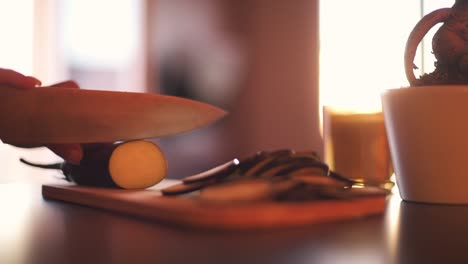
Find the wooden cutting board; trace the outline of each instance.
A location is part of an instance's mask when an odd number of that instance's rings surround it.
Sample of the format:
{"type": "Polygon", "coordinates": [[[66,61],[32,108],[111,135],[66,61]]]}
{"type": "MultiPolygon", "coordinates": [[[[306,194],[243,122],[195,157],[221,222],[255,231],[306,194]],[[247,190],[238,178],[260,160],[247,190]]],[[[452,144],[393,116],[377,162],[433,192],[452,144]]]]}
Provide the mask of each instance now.
{"type": "Polygon", "coordinates": [[[152,220],[161,223],[193,228],[231,230],[250,229],[268,229],[310,225],[325,222],[350,220],[383,213],[386,205],[386,197],[365,198],[350,200],[338,200],[299,202],[263,202],[236,204],[214,204],[187,197],[166,197],[158,190],[158,186],[168,186],[164,182],[154,188],[143,190],[129,190],[109,189],[78,186],[69,184],[49,185],[42,185],[42,193],[44,198],[58,200],[96,208],[103,209],[152,220]]]}

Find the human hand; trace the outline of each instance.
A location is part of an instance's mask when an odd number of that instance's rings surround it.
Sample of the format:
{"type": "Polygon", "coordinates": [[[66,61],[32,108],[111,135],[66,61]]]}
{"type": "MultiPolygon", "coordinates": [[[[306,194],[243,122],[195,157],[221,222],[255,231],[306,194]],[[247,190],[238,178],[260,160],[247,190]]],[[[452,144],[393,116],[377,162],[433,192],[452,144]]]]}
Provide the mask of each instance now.
{"type": "MultiPolygon", "coordinates": [[[[41,85],[41,81],[31,76],[26,76],[13,70],[8,69],[0,68],[0,85],[5,85],[21,89],[32,89],[37,86],[41,85]]],[[[68,162],[75,164],[79,164],[83,156],[83,150],[81,144],[49,144],[45,146],[68,162]]],[[[75,88],[79,88],[78,84],[73,81],[66,81],[52,85],[52,87],[60,87],[75,88]]],[[[21,147],[34,147],[32,146],[18,146],[21,147]]]]}
{"type": "MultiPolygon", "coordinates": [[[[81,144],[75,143],[77,144],[50,144],[46,145],[49,149],[59,156],[63,158],[64,160],[73,164],[79,164],[83,156],[83,148],[81,144]]],[[[75,82],[70,80],[52,85],[50,87],[55,87],[74,88],[79,89],[79,85],[75,82]]]]}
{"type": "Polygon", "coordinates": [[[41,85],[41,81],[31,76],[26,76],[13,70],[8,69],[0,68],[0,85],[6,85],[11,86],[16,88],[27,89],[31,89],[39,85],[41,85]]]}

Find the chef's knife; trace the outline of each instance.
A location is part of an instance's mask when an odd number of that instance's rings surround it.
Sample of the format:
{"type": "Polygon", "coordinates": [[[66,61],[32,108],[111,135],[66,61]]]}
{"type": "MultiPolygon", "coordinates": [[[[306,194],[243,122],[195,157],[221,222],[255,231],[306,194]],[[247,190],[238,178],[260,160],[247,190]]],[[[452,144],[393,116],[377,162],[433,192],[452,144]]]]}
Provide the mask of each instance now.
{"type": "Polygon", "coordinates": [[[125,140],[154,138],[177,134],[208,125],[224,116],[226,112],[214,106],[204,103],[178,97],[155,94],[102,91],[69,88],[41,87],[29,90],[25,90],[6,87],[0,87],[0,139],[5,142],[20,145],[72,143],[109,142],[125,140]]]}

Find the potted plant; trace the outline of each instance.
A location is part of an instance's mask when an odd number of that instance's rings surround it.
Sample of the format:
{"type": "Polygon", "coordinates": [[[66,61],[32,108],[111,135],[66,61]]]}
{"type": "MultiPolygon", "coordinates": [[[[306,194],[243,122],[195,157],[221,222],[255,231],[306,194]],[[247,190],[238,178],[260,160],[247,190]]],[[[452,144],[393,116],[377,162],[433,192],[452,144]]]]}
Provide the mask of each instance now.
{"type": "Polygon", "coordinates": [[[390,89],[382,94],[382,106],[392,160],[401,197],[407,201],[453,204],[468,204],[468,151],[468,90],[468,0],[457,0],[451,8],[444,8],[431,12],[420,20],[409,35],[404,56],[405,70],[410,86],[402,89],[390,89]],[[417,78],[413,72],[416,67],[413,63],[417,47],[428,31],[439,23],[443,23],[432,38],[432,45],[433,53],[436,59],[434,72],[426,73],[417,78]]]}

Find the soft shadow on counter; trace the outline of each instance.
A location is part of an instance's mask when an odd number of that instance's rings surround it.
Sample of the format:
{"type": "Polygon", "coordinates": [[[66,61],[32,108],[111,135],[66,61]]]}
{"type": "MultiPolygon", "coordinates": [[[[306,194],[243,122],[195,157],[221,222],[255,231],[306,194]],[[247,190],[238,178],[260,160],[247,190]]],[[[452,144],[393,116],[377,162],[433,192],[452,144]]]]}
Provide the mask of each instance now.
{"type": "Polygon", "coordinates": [[[401,201],[400,206],[397,233],[397,246],[396,257],[397,263],[468,263],[468,205],[440,205],[416,203],[401,201]]]}

